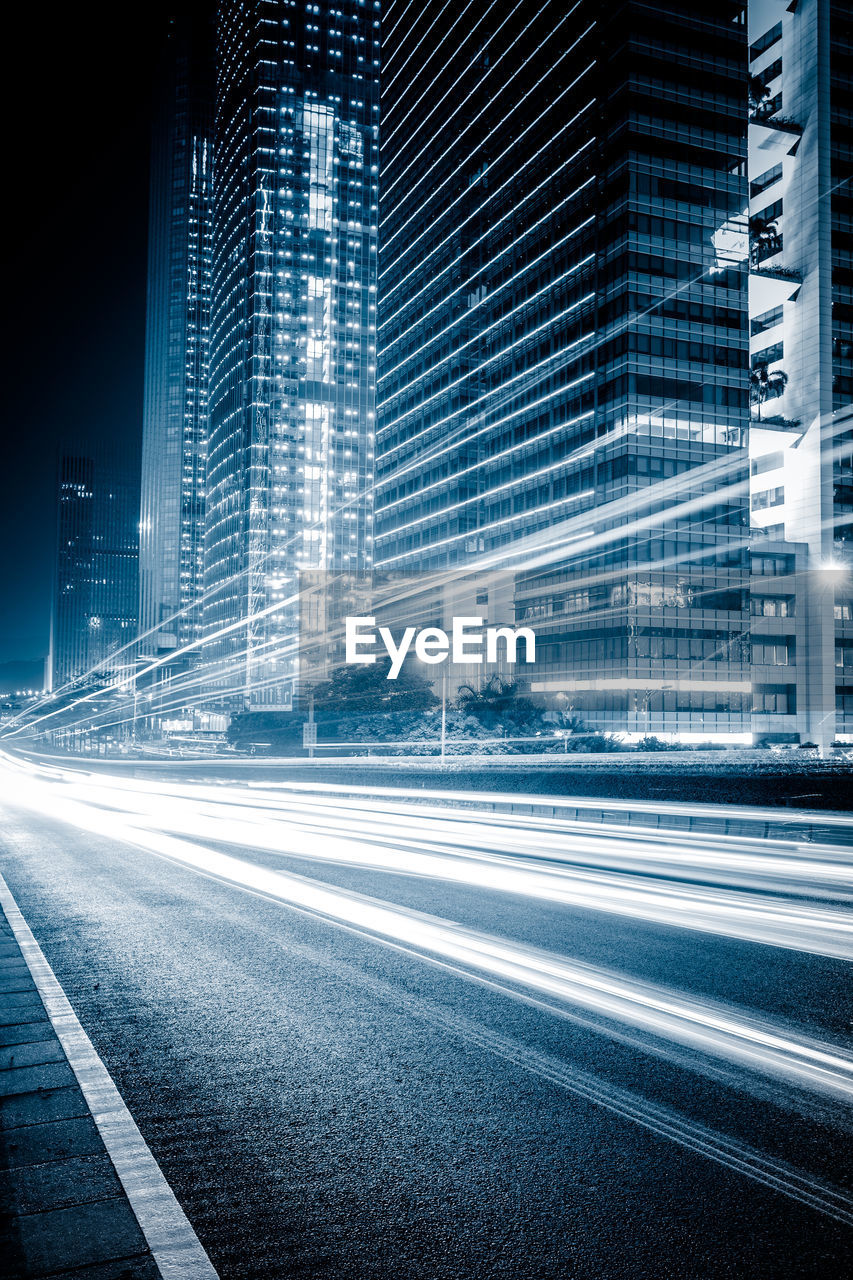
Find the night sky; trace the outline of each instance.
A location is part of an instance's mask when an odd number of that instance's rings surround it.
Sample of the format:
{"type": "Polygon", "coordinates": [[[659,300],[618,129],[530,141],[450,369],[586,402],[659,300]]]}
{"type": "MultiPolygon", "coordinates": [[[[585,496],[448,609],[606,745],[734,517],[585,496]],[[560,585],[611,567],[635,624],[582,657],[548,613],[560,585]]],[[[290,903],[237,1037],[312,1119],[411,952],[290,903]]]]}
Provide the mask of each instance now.
{"type": "Polygon", "coordinates": [[[113,444],[131,460],[138,459],[142,411],[149,134],[151,102],[157,55],[174,5],[148,0],[139,6],[94,3],[56,7],[17,5],[6,18],[18,28],[6,48],[7,172],[12,175],[8,203],[15,221],[6,234],[5,303],[7,368],[4,385],[6,483],[0,513],[3,554],[0,560],[0,662],[39,659],[47,652],[54,543],[54,485],[58,448],[113,444]]]}

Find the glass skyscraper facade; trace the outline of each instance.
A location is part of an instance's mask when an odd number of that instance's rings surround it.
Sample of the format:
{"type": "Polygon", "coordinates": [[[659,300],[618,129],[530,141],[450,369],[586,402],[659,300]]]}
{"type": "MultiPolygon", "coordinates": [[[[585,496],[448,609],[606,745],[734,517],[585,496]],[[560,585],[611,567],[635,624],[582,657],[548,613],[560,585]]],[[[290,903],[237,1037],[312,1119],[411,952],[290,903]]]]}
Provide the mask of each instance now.
{"type": "Polygon", "coordinates": [[[218,10],[211,328],[211,366],[205,554],[205,657],[223,693],[239,695],[244,706],[289,705],[294,689],[299,611],[296,599],[300,572],[361,570],[371,562],[373,533],[370,497],[375,427],[377,225],[378,217],[379,3],[343,0],[330,5],[281,0],[224,0],[218,10]]]}
{"type": "Polygon", "coordinates": [[[129,480],[125,468],[106,460],[64,453],[59,462],[57,497],[57,548],[49,662],[50,688],[56,693],[69,682],[85,675],[97,681],[130,666],[137,623],[138,564],[137,522],[139,509],[135,483],[129,480]]]}
{"type": "Polygon", "coordinates": [[[546,3],[497,6],[481,0],[452,15],[436,0],[387,15],[383,48],[376,564],[385,572],[489,566],[516,570],[515,620],[536,622],[540,645],[531,691],[561,700],[597,728],[735,740],[748,734],[750,705],[746,463],[748,331],[745,237],[747,28],[743,5],[732,3],[546,3]]]}
{"type": "Polygon", "coordinates": [[[154,655],[197,641],[201,627],[207,438],[211,252],[212,151],[212,21],[182,17],[171,22],[159,75],[152,138],[141,514],[140,523],[140,652],[154,655]]]}

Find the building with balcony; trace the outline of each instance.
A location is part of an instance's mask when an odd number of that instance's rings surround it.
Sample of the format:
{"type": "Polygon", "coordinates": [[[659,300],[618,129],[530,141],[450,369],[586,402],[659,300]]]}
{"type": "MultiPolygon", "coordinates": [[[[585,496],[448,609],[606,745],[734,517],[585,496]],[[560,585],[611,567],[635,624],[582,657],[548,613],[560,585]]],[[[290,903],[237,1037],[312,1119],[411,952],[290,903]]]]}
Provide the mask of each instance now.
{"type": "MultiPolygon", "coordinates": [[[[785,604],[788,639],[797,641],[776,652],[776,665],[788,668],[784,682],[792,691],[774,708],[756,704],[755,735],[771,740],[799,740],[825,745],[837,738],[853,741],[853,665],[851,520],[853,516],[853,124],[853,17],[848,6],[828,0],[753,0],[749,8],[749,164],[751,429],[750,433],[751,519],[758,541],[753,559],[796,562],[795,575],[783,572],[778,591],[760,587],[761,595],[785,604]]],[[[753,630],[754,653],[765,655],[764,638],[753,630]]]]}

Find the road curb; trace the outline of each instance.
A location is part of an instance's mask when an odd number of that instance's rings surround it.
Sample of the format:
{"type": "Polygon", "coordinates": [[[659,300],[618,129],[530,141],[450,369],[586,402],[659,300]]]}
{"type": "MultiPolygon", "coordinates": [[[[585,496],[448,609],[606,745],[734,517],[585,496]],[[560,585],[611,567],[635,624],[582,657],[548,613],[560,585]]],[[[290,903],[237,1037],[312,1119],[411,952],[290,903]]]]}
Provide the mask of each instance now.
{"type": "Polygon", "coordinates": [[[53,1275],[91,1274],[93,1265],[105,1276],[136,1280],[218,1280],[216,1272],[39,947],[3,878],[0,874],[0,1159],[5,1170],[1,1206],[5,1220],[0,1239],[12,1268],[0,1274],[25,1278],[53,1275]]]}

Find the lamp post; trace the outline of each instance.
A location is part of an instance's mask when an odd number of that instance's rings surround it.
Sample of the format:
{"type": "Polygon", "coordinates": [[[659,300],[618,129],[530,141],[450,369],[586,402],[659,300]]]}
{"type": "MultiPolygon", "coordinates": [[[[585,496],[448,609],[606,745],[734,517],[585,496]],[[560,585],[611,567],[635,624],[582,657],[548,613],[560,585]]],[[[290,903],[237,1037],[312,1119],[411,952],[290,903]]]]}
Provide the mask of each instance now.
{"type": "Polygon", "coordinates": [[[440,760],[442,767],[445,763],[446,753],[446,712],[447,690],[447,682],[446,665],[442,671],[442,679],[441,684],[442,692],[441,696],[442,700],[441,715],[440,760]]]}

